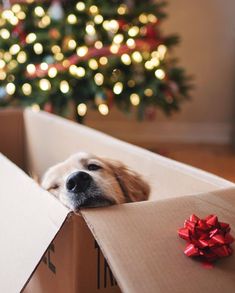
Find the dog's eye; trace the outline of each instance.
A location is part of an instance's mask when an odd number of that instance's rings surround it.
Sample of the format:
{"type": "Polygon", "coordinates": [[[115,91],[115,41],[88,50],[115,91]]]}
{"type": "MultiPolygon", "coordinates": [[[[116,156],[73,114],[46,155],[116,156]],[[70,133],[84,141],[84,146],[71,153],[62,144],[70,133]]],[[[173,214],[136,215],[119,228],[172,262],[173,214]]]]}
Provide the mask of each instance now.
{"type": "Polygon", "coordinates": [[[101,166],[94,164],[88,164],[87,169],[90,171],[96,171],[102,168],[101,167],[101,166]]]}
{"type": "Polygon", "coordinates": [[[54,189],[54,190],[59,188],[59,185],[57,184],[55,184],[51,186],[50,189],[50,190],[53,189],[54,189]]]}

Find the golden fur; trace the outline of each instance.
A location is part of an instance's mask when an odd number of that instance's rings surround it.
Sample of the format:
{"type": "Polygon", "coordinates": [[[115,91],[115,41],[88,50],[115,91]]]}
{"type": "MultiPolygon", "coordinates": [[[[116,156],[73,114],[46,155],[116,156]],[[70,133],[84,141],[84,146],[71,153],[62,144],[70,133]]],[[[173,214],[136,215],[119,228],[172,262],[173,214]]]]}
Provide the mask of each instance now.
{"type": "Polygon", "coordinates": [[[84,153],[77,153],[66,160],[50,168],[43,177],[41,184],[42,187],[50,192],[57,197],[60,201],[71,209],[76,210],[82,207],[93,207],[130,202],[147,200],[150,192],[150,187],[142,178],[139,174],[131,170],[122,163],[117,161],[113,161],[108,159],[100,158],[90,154],[84,153]],[[75,174],[80,172],[88,174],[91,182],[86,190],[73,192],[69,191],[66,184],[70,175],[75,174]],[[99,170],[91,170],[91,164],[94,169],[94,164],[99,170]]]}

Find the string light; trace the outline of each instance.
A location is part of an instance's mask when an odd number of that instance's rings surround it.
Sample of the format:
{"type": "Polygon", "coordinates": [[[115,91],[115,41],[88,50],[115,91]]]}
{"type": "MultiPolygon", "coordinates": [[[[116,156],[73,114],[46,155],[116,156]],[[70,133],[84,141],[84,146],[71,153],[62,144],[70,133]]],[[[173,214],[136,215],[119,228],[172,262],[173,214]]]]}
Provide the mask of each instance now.
{"type": "Polygon", "coordinates": [[[43,47],[41,43],[35,43],[33,47],[34,50],[37,55],[43,54],[42,53],[43,51],[43,47]]]}
{"type": "Polygon", "coordinates": [[[6,90],[7,94],[12,95],[15,93],[16,87],[13,83],[8,83],[6,86],[6,90]]]}
{"type": "Polygon", "coordinates": [[[4,60],[0,59],[0,69],[3,69],[4,68],[6,64],[4,60]]]}
{"type": "Polygon", "coordinates": [[[15,81],[15,76],[11,74],[8,76],[8,81],[11,82],[15,81]]]}
{"type": "Polygon", "coordinates": [[[42,89],[40,90],[47,91],[51,89],[51,84],[49,80],[45,79],[41,79],[39,82],[39,87],[42,89]]]}
{"type": "Polygon", "coordinates": [[[100,41],[96,41],[94,45],[96,49],[101,49],[103,47],[103,43],[100,41]]]}
{"type": "Polygon", "coordinates": [[[133,80],[129,80],[127,83],[129,87],[133,88],[135,85],[135,81],[133,80]]]}
{"type": "Polygon", "coordinates": [[[26,16],[25,12],[21,11],[18,13],[17,12],[17,16],[19,20],[23,20],[27,17],[26,16]]]}
{"type": "Polygon", "coordinates": [[[148,18],[146,14],[141,14],[139,17],[139,21],[144,24],[147,24],[148,22],[148,18]]]}
{"type": "Polygon", "coordinates": [[[165,72],[161,69],[157,69],[155,72],[155,76],[159,79],[161,80],[165,78],[165,72]]]}
{"type": "Polygon", "coordinates": [[[11,60],[8,65],[8,67],[11,71],[12,70],[16,68],[18,64],[16,60],[11,60]]]}
{"type": "Polygon", "coordinates": [[[22,90],[25,95],[30,95],[32,92],[32,88],[30,84],[28,83],[26,83],[22,85],[22,90]]]}
{"type": "Polygon", "coordinates": [[[126,4],[122,4],[118,7],[117,11],[119,15],[124,15],[127,11],[127,5],[126,4]]]}
{"type": "Polygon", "coordinates": [[[46,71],[48,68],[48,64],[44,62],[40,64],[40,67],[41,69],[46,71]]]}
{"type": "Polygon", "coordinates": [[[96,73],[94,77],[95,83],[99,86],[101,86],[102,85],[104,81],[104,77],[103,74],[99,73],[96,73]]]}
{"type": "Polygon", "coordinates": [[[69,85],[69,84],[66,80],[62,80],[60,83],[60,89],[62,93],[68,93],[70,88],[69,85]]]}
{"type": "Polygon", "coordinates": [[[132,57],[135,62],[140,63],[143,59],[141,53],[138,51],[136,51],[132,53],[132,57]]]}
{"type": "Polygon", "coordinates": [[[108,31],[109,29],[109,21],[107,20],[105,20],[102,25],[104,29],[108,31]]]}
{"type": "Polygon", "coordinates": [[[144,94],[149,97],[153,95],[153,90],[149,88],[147,88],[146,90],[145,88],[144,94]]]}
{"type": "Polygon", "coordinates": [[[158,65],[159,67],[160,62],[158,58],[152,58],[151,63],[152,61],[153,66],[157,67],[158,65]]]}
{"type": "Polygon", "coordinates": [[[12,59],[12,55],[8,52],[5,52],[4,55],[4,59],[7,63],[8,62],[12,59]]]}
{"type": "Polygon", "coordinates": [[[94,22],[97,24],[101,24],[103,21],[103,16],[99,14],[94,17],[94,22]]]}
{"type": "Polygon", "coordinates": [[[0,34],[1,38],[5,39],[9,39],[10,35],[10,32],[6,29],[4,28],[0,30],[0,34]]]}
{"type": "Polygon", "coordinates": [[[63,60],[62,64],[64,68],[66,68],[67,69],[70,65],[70,61],[68,59],[64,59],[66,60],[63,60]]]}
{"type": "Polygon", "coordinates": [[[20,51],[17,57],[17,61],[22,64],[23,63],[25,63],[27,59],[27,56],[25,52],[24,51],[20,51]]]}
{"type": "Polygon", "coordinates": [[[0,34],[3,39],[9,39],[10,35],[10,32],[6,29],[4,28],[0,30],[0,34]]]}
{"type": "Polygon", "coordinates": [[[159,57],[161,60],[164,59],[165,55],[167,51],[167,47],[165,45],[161,44],[162,45],[159,45],[157,49],[158,51],[159,57]]]}
{"type": "Polygon", "coordinates": [[[15,16],[12,17],[8,20],[11,24],[15,26],[16,25],[17,25],[19,21],[17,17],[15,16]]]}
{"type": "Polygon", "coordinates": [[[76,72],[77,76],[80,77],[84,77],[86,72],[85,73],[85,69],[84,68],[80,66],[81,67],[77,67],[76,72]]]}
{"type": "Polygon", "coordinates": [[[77,71],[77,66],[75,65],[71,65],[70,64],[69,69],[70,74],[75,75],[77,71]]]}
{"type": "Polygon", "coordinates": [[[157,19],[158,20],[156,16],[152,14],[149,14],[147,17],[149,22],[155,23],[156,21],[157,23],[157,19]]]}
{"type": "Polygon", "coordinates": [[[131,59],[129,55],[128,54],[124,54],[122,55],[121,56],[121,61],[126,65],[130,65],[131,63],[131,59]]]}
{"type": "Polygon", "coordinates": [[[5,80],[6,78],[6,73],[5,72],[0,70],[0,80],[5,80]]]}
{"type": "Polygon", "coordinates": [[[150,61],[146,61],[145,64],[145,68],[149,70],[152,70],[154,67],[153,63],[150,61]]]}
{"type": "Polygon", "coordinates": [[[90,6],[89,10],[91,14],[97,14],[99,11],[97,6],[93,5],[91,6],[90,6]]]}
{"type": "Polygon", "coordinates": [[[49,67],[48,74],[48,75],[50,78],[54,78],[56,76],[58,72],[56,68],[55,67],[51,67],[50,69],[49,67]]]}
{"type": "Polygon", "coordinates": [[[40,106],[37,104],[32,104],[31,107],[32,111],[37,112],[41,111],[40,110],[40,106]]]}
{"type": "Polygon", "coordinates": [[[51,22],[51,18],[47,15],[45,15],[41,20],[39,23],[39,27],[42,28],[46,27],[46,26],[50,25],[51,22]]]}
{"type": "Polygon", "coordinates": [[[107,105],[105,104],[100,104],[98,107],[99,112],[103,115],[106,116],[104,115],[108,115],[109,111],[109,109],[107,105]]]}
{"type": "Polygon", "coordinates": [[[88,66],[93,70],[97,70],[98,68],[98,62],[94,59],[90,59],[88,63],[88,66]]]}
{"type": "Polygon", "coordinates": [[[34,11],[37,16],[40,17],[44,16],[45,14],[45,12],[43,8],[44,7],[38,6],[36,7],[35,7],[34,11]]]}
{"type": "Polygon", "coordinates": [[[87,108],[86,104],[82,103],[80,103],[77,107],[77,112],[79,116],[85,116],[85,115],[87,112],[87,108]]]}
{"type": "Polygon", "coordinates": [[[103,27],[106,31],[110,31],[114,33],[118,30],[119,26],[118,22],[115,20],[113,19],[109,21],[107,20],[105,20],[102,25],[103,25],[103,27]]]}
{"type": "Polygon", "coordinates": [[[140,98],[138,94],[134,93],[133,92],[130,96],[130,100],[132,105],[137,106],[138,106],[140,102],[140,98]]]}
{"type": "Polygon", "coordinates": [[[21,11],[21,6],[18,4],[14,4],[11,9],[14,13],[17,13],[21,11]]]}
{"type": "Polygon", "coordinates": [[[76,9],[79,11],[84,11],[85,9],[85,3],[83,2],[78,2],[76,5],[76,9]]]}
{"type": "Polygon", "coordinates": [[[128,31],[128,35],[131,37],[135,37],[139,32],[139,27],[135,26],[131,27],[128,31]]]}
{"type": "Polygon", "coordinates": [[[76,24],[77,23],[77,19],[76,15],[72,14],[69,14],[67,18],[68,23],[71,24],[76,24]]]}
{"type": "Polygon", "coordinates": [[[28,64],[26,68],[28,73],[30,74],[34,74],[36,70],[36,68],[34,64],[28,64]]]}
{"type": "Polygon", "coordinates": [[[124,36],[122,34],[118,34],[114,36],[113,41],[114,43],[118,44],[122,43],[123,39],[124,41],[124,36]]]}
{"type": "Polygon", "coordinates": [[[112,44],[110,47],[110,52],[114,54],[118,53],[120,46],[116,44],[112,44]]]}
{"type": "Polygon", "coordinates": [[[77,44],[75,40],[71,39],[70,41],[69,39],[68,45],[69,49],[71,49],[72,50],[76,48],[77,44]]]}
{"type": "Polygon", "coordinates": [[[33,43],[36,39],[36,34],[34,33],[29,33],[26,37],[26,43],[31,44],[29,43],[33,43]]]}
{"type": "Polygon", "coordinates": [[[57,53],[61,52],[61,48],[57,45],[53,45],[51,49],[52,53],[57,54],[57,53]]]}
{"type": "Polygon", "coordinates": [[[7,10],[3,10],[2,14],[2,18],[8,20],[9,20],[14,17],[14,13],[10,10],[6,9],[7,10]]]}
{"type": "Polygon", "coordinates": [[[64,56],[62,53],[59,53],[55,54],[55,58],[58,62],[59,61],[63,60],[64,56]]]}
{"type": "Polygon", "coordinates": [[[126,42],[127,46],[131,49],[134,49],[135,47],[135,43],[134,39],[129,38],[126,42]]]}
{"type": "Polygon", "coordinates": [[[9,50],[9,51],[12,55],[16,55],[20,50],[20,46],[17,44],[15,44],[11,46],[9,50]]]}
{"type": "Polygon", "coordinates": [[[114,20],[110,20],[109,23],[109,27],[110,31],[115,32],[119,29],[119,25],[117,21],[113,19],[114,20]]]}
{"type": "Polygon", "coordinates": [[[113,92],[118,95],[122,92],[123,88],[123,84],[120,82],[119,82],[115,83],[115,85],[113,87],[113,92]]]}
{"type": "Polygon", "coordinates": [[[87,34],[91,35],[95,35],[96,31],[94,27],[91,23],[90,23],[86,25],[86,30],[87,34]]]}
{"type": "Polygon", "coordinates": [[[88,51],[88,48],[85,46],[80,46],[82,47],[78,47],[76,53],[77,51],[77,55],[80,57],[82,57],[86,55],[88,51]]]}
{"type": "Polygon", "coordinates": [[[108,61],[107,57],[104,57],[104,56],[100,58],[99,61],[101,65],[105,65],[109,62],[108,61]]]}

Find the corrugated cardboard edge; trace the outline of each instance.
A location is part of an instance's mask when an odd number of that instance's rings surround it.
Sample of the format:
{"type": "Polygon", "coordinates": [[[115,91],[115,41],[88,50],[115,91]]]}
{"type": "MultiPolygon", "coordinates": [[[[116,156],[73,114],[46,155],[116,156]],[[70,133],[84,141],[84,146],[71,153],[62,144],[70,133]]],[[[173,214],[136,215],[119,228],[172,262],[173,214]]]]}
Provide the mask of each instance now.
{"type": "MultiPolygon", "coordinates": [[[[235,188],[228,188],[230,189],[217,190],[213,192],[201,193],[196,196],[186,196],[179,198],[168,199],[152,202],[125,204],[120,207],[116,206],[104,209],[82,210],[81,213],[93,235],[100,247],[117,281],[119,286],[123,292],[168,292],[165,287],[164,290],[150,287],[146,288],[141,288],[141,283],[143,279],[148,283],[148,276],[145,270],[139,265],[138,272],[134,278],[131,269],[136,270],[138,263],[133,257],[135,253],[128,260],[128,267],[123,274],[123,270],[126,264],[127,254],[125,244],[122,248],[123,231],[126,229],[123,228],[119,238],[118,232],[112,232],[112,228],[117,229],[123,224],[127,229],[132,225],[135,234],[138,229],[135,224],[127,217],[128,209],[131,213],[129,214],[133,216],[133,211],[136,207],[136,212],[140,218],[145,216],[140,212],[140,205],[148,214],[148,207],[153,212],[153,204],[156,208],[159,204],[168,207],[169,214],[174,207],[175,203],[187,203],[188,207],[182,210],[185,215],[180,215],[181,219],[173,219],[180,222],[179,226],[174,228],[175,242],[179,243],[180,241],[177,236],[177,228],[183,227],[183,221],[193,213],[195,212],[189,203],[200,203],[201,206],[205,205],[205,210],[212,213],[217,209],[223,210],[233,219],[233,223],[229,223],[235,228],[235,212],[228,200],[229,199],[231,203],[235,204],[235,188]],[[122,214],[127,222],[120,223],[122,219],[122,214]],[[212,201],[213,198],[217,199],[214,204],[212,201]],[[114,226],[116,216],[117,227],[114,226]],[[139,287],[135,285],[139,282],[139,287]],[[115,250],[115,244],[118,249],[115,250]]],[[[145,235],[145,231],[142,230],[139,238],[138,236],[139,241],[136,245],[139,252],[143,250],[146,254],[148,250],[148,243],[146,243],[147,236],[145,235]]],[[[157,214],[153,214],[151,224],[148,219],[146,230],[149,227],[154,228],[157,222],[156,219],[160,220],[157,214]]],[[[190,263],[190,261],[182,254],[182,261],[189,265],[189,269],[193,268],[193,272],[201,269],[190,263]]],[[[161,278],[155,274],[159,279],[159,287],[161,287],[161,278]]],[[[172,226],[176,223],[172,223],[168,228],[172,230],[172,226]]],[[[215,275],[219,277],[218,270],[215,275]]],[[[153,275],[152,277],[149,283],[153,280],[153,275]]],[[[178,290],[171,292],[181,292],[178,290]]],[[[166,249],[162,247],[163,252],[166,249]]],[[[180,274],[178,278],[183,277],[180,274]]],[[[171,221],[169,216],[169,223],[171,221]]],[[[181,255],[179,259],[181,262],[181,255]]],[[[194,290],[191,292],[198,292],[194,290]]],[[[152,264],[154,264],[154,258],[152,264]]],[[[210,278],[210,284],[212,283],[210,278]]]]}

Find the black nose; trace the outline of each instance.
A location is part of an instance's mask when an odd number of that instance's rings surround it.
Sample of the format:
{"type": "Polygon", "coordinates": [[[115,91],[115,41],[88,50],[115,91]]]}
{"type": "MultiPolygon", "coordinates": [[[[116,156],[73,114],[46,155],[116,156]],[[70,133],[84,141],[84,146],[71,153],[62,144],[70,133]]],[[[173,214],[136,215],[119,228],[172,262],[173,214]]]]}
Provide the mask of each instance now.
{"type": "Polygon", "coordinates": [[[86,190],[89,186],[91,182],[92,178],[88,173],[80,171],[81,172],[75,172],[71,174],[68,178],[66,182],[66,189],[70,192],[82,192],[86,190]]]}

